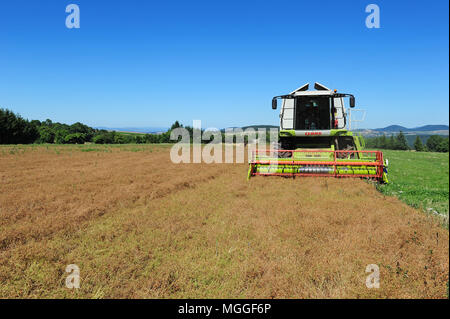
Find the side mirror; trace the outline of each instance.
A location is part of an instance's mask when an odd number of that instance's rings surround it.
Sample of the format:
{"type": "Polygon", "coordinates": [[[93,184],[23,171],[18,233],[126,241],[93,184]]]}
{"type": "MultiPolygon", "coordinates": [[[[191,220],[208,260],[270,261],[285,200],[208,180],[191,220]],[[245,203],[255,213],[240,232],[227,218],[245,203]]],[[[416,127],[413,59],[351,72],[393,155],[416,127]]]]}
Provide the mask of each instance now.
{"type": "Polygon", "coordinates": [[[353,108],[355,107],[355,98],[352,94],[350,97],[350,107],[353,108]]]}
{"type": "Polygon", "coordinates": [[[273,110],[277,109],[277,100],[278,99],[274,98],[272,100],[272,109],[275,109],[273,110]]]}

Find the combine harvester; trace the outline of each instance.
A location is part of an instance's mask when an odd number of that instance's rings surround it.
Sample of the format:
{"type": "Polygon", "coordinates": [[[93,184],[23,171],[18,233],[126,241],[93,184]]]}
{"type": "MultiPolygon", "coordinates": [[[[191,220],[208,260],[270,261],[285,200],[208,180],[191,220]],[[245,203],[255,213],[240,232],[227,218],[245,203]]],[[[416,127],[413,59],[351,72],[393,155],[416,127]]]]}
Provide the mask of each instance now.
{"type": "Polygon", "coordinates": [[[355,99],[352,94],[338,93],[337,90],[332,91],[319,83],[315,83],[314,87],[317,91],[308,91],[309,83],[286,95],[277,96],[272,99],[272,108],[277,110],[278,100],[281,100],[279,142],[271,149],[253,151],[247,178],[257,175],[272,176],[310,176],[353,177],[373,179],[381,183],[388,183],[387,172],[388,161],[384,159],[381,151],[363,151],[365,145],[363,137],[355,134],[347,129],[347,115],[344,103],[344,98],[349,98],[349,105],[352,109],[355,105],[355,99]]]}

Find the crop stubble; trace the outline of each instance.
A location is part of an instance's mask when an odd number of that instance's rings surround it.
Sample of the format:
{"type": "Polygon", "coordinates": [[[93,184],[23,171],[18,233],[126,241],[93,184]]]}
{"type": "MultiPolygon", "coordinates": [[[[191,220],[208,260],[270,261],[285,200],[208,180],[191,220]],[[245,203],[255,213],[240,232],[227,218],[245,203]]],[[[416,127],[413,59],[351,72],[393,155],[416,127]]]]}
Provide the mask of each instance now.
{"type": "Polygon", "coordinates": [[[351,297],[370,298],[445,298],[447,293],[449,236],[447,230],[439,226],[433,219],[393,198],[382,195],[371,185],[359,179],[266,178],[259,177],[246,181],[246,164],[171,164],[168,148],[150,146],[137,152],[116,148],[109,152],[83,152],[67,149],[57,153],[51,149],[39,148],[17,154],[0,154],[0,297],[116,297],[171,298],[178,297],[347,298],[351,297]],[[78,264],[81,270],[81,289],[69,290],[64,285],[66,264],[78,264]],[[365,285],[367,264],[377,264],[380,269],[380,289],[368,289],[365,285]]]}

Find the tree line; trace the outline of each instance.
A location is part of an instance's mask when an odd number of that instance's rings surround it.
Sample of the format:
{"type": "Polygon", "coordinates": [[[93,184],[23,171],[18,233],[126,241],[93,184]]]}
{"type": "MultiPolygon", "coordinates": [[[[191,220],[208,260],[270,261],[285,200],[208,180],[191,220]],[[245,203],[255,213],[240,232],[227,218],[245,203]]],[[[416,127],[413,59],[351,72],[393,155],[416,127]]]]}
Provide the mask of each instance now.
{"type": "MultiPolygon", "coordinates": [[[[403,132],[399,132],[399,134],[388,137],[385,135],[380,136],[366,139],[366,147],[369,148],[381,149],[400,150],[409,150],[411,149],[403,132]]],[[[425,144],[423,143],[421,138],[417,135],[415,140],[413,144],[413,149],[420,152],[449,152],[449,138],[438,135],[433,135],[428,138],[425,144]]]]}
{"type": "Polygon", "coordinates": [[[29,121],[16,114],[10,110],[0,108],[0,144],[29,144],[33,143],[70,144],[82,144],[86,143],[107,144],[146,143],[170,143],[170,131],[159,134],[125,134],[113,131],[95,129],[79,122],[75,123],[71,125],[59,123],[55,123],[48,119],[44,121],[34,120],[29,121]]]}

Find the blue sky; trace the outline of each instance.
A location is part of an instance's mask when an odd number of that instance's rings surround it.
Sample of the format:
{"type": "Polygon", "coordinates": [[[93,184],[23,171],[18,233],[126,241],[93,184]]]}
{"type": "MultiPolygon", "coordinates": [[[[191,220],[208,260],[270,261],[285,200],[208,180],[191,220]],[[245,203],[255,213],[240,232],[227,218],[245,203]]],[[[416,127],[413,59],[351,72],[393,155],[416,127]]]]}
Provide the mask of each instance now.
{"type": "Polygon", "coordinates": [[[367,110],[366,120],[360,127],[373,128],[396,124],[412,127],[427,124],[449,124],[449,66],[448,1],[384,1],[376,0],[358,1],[210,1],[89,1],[85,0],[51,1],[5,1],[0,4],[0,107],[9,108],[29,119],[49,119],[70,124],[78,121],[94,126],[124,127],[169,126],[175,119],[192,126],[192,119],[201,119],[204,127],[222,127],[258,124],[278,124],[278,111],[270,110],[272,96],[288,93],[304,83],[317,81],[343,92],[356,94],[357,106],[367,110]],[[374,2],[380,7],[381,29],[365,28],[365,6],[374,2]],[[71,3],[79,4],[81,29],[67,29],[65,6],[71,3]]]}

